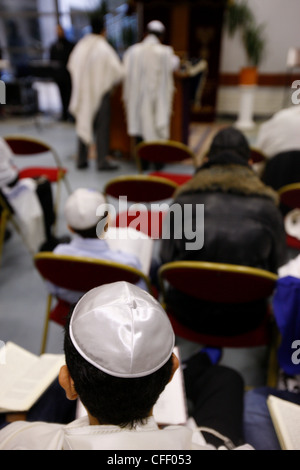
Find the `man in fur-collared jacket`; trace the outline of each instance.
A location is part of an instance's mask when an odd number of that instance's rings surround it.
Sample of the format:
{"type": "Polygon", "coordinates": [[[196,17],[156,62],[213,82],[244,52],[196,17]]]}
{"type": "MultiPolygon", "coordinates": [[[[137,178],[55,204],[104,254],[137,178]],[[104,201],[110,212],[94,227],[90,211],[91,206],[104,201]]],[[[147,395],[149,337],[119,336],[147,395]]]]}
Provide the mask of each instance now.
{"type": "MultiPolygon", "coordinates": [[[[160,255],[162,263],[179,260],[191,260],[217,262],[249,266],[264,269],[277,273],[277,268],[286,262],[285,243],[285,234],[282,216],[278,208],[278,197],[275,191],[263,184],[250,165],[250,148],[244,135],[236,129],[230,127],[222,130],[214,137],[205,162],[197,170],[193,178],[184,185],[177,189],[173,204],[181,206],[183,232],[179,233],[180,223],[172,224],[167,217],[165,221],[170,231],[170,238],[163,236],[160,255]],[[188,231],[188,227],[198,234],[204,231],[204,243],[202,248],[197,250],[187,248],[190,242],[188,231]],[[204,204],[204,222],[195,208],[198,204],[204,204]]],[[[246,304],[221,304],[202,301],[188,297],[170,288],[168,293],[167,304],[177,318],[188,326],[207,334],[214,333],[225,335],[238,334],[258,325],[265,310],[265,301],[254,302],[246,304]],[[229,323],[226,313],[230,314],[231,321],[229,323]],[[201,309],[201,315],[193,314],[201,309]]]]}

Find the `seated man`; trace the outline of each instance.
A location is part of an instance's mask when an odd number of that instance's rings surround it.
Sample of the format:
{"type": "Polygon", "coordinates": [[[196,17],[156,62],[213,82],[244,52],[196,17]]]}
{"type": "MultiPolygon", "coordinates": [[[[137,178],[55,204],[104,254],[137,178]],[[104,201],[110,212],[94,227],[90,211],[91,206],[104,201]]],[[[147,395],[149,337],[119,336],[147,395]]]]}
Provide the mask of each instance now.
{"type": "Polygon", "coordinates": [[[294,105],[288,108],[283,109],[274,114],[271,118],[262,124],[259,129],[255,146],[265,154],[267,158],[271,158],[279,153],[300,149],[300,135],[299,131],[300,121],[300,105],[294,105]]]}
{"type": "MultiPolygon", "coordinates": [[[[241,132],[236,129],[229,127],[218,132],[213,140],[205,162],[199,167],[191,180],[177,189],[169,214],[164,221],[169,236],[164,236],[163,230],[160,255],[162,263],[181,260],[190,261],[206,261],[241,265],[268,270],[277,273],[278,267],[284,263],[286,258],[285,232],[282,217],[278,207],[278,197],[275,191],[264,185],[249,165],[250,157],[250,149],[247,141],[241,132]],[[204,233],[204,245],[198,249],[193,248],[192,236],[204,233]],[[204,219],[198,216],[199,205],[204,205],[204,219]],[[172,221],[173,213],[179,214],[180,220],[172,221]]],[[[234,335],[254,329],[259,325],[266,311],[266,304],[264,300],[241,305],[237,304],[221,304],[217,302],[207,302],[182,294],[174,289],[169,289],[167,300],[168,307],[177,319],[187,326],[205,334],[234,335]],[[202,315],[196,315],[200,308],[202,315]]]]}
{"type": "MultiPolygon", "coordinates": [[[[184,370],[188,397],[193,401],[194,407],[193,415],[198,426],[205,426],[203,433],[184,426],[167,426],[160,428],[153,418],[153,406],[178,367],[178,359],[173,353],[175,338],[169,319],[159,303],[148,293],[134,285],[122,281],[98,287],[85,294],[76,305],[66,325],[64,345],[66,364],[60,370],[59,379],[68,399],[75,400],[79,397],[88,414],[67,425],[41,422],[15,422],[7,425],[0,432],[0,449],[57,450],[152,450],[195,450],[216,449],[215,445],[223,449],[232,448],[242,441],[243,382],[237,372],[223,367],[207,364],[199,374],[199,361],[191,359],[184,370]],[[199,443],[193,443],[197,437],[199,443]]],[[[240,445],[238,449],[250,449],[249,445],[240,445]]]]}
{"type": "MultiPolygon", "coordinates": [[[[107,224],[109,215],[107,211],[108,206],[103,195],[93,190],[82,188],[78,188],[68,199],[65,206],[65,217],[69,229],[74,236],[70,243],[64,243],[57,245],[53,252],[60,255],[81,256],[112,261],[126,265],[141,270],[141,265],[139,259],[135,256],[124,251],[114,251],[110,249],[106,239],[100,238],[107,224]],[[98,209],[98,213],[102,215],[96,215],[98,209]]],[[[70,291],[66,289],[60,288],[48,283],[48,287],[51,293],[70,303],[76,303],[83,293],[79,292],[70,291]]],[[[144,281],[139,281],[138,285],[142,288],[147,289],[144,281]]]]}
{"type": "Polygon", "coordinates": [[[53,234],[52,230],[55,220],[55,216],[51,188],[51,184],[47,179],[43,178],[34,179],[30,178],[19,179],[18,175],[18,171],[14,164],[12,151],[3,138],[0,138],[0,190],[14,212],[19,223],[23,238],[31,252],[36,253],[41,247],[53,249],[59,241],[53,234]]]}

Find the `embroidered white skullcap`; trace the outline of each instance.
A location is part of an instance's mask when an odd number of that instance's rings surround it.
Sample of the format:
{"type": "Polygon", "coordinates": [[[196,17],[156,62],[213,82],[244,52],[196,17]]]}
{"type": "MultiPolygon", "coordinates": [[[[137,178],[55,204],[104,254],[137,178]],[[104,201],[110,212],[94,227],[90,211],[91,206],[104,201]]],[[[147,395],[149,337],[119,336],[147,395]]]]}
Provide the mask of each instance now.
{"type": "Polygon", "coordinates": [[[70,336],[73,344],[79,354],[95,367],[112,376],[127,378],[147,376],[160,368],[167,362],[171,355],[174,347],[174,335],[172,327],[167,315],[159,303],[148,293],[135,285],[122,281],[101,286],[91,290],[80,299],[73,312],[70,323],[70,336]]]}
{"type": "Polygon", "coordinates": [[[149,22],[147,26],[147,30],[150,32],[159,33],[164,33],[165,31],[165,27],[162,22],[161,22],[158,20],[154,20],[150,22],[149,22]]]}
{"type": "Polygon", "coordinates": [[[84,230],[96,226],[100,218],[104,215],[107,208],[105,197],[100,193],[92,189],[80,188],[72,193],[67,200],[65,207],[65,215],[68,225],[73,228],[79,230],[84,230]]]}
{"type": "Polygon", "coordinates": [[[289,212],[285,217],[284,222],[285,226],[285,230],[287,234],[298,239],[300,239],[300,209],[294,209],[289,212]]]}

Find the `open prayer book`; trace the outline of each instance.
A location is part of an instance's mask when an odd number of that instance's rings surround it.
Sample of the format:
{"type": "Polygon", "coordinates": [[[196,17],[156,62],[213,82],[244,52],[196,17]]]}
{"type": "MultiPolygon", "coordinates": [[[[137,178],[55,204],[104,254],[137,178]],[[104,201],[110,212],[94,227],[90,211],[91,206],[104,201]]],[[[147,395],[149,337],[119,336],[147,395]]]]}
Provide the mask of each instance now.
{"type": "Polygon", "coordinates": [[[20,412],[28,411],[57,377],[60,369],[65,362],[64,354],[60,355],[54,354],[45,354],[38,356],[11,342],[7,342],[0,350],[1,354],[0,367],[0,412],[20,412]]]}
{"type": "Polygon", "coordinates": [[[147,235],[141,232],[130,227],[119,228],[113,227],[109,227],[103,238],[106,240],[109,246],[113,250],[118,250],[135,255],[140,261],[142,266],[141,270],[145,275],[149,275],[151,263],[153,248],[153,244],[154,240],[147,235]]]}
{"type": "Polygon", "coordinates": [[[276,433],[281,447],[284,450],[300,450],[300,406],[283,399],[270,395],[267,400],[267,404],[276,433]]]}
{"type": "MultiPolygon", "coordinates": [[[[171,382],[168,383],[154,407],[153,414],[156,422],[160,425],[172,425],[185,424],[188,418],[186,400],[184,382],[182,370],[180,366],[175,373],[171,382]]],[[[77,414],[77,418],[86,415],[86,411],[81,402],[78,399],[77,414]]],[[[174,349],[174,353],[179,359],[179,352],[177,346],[174,349]]]]}

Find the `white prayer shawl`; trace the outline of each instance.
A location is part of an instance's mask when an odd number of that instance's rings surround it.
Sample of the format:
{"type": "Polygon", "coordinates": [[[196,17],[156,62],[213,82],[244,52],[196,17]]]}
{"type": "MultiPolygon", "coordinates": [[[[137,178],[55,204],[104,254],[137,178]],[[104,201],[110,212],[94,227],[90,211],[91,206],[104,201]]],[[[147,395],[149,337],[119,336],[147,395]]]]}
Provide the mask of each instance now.
{"type": "Polygon", "coordinates": [[[123,89],[123,97],[127,120],[127,131],[130,136],[140,136],[146,141],[168,139],[170,134],[170,123],[172,108],[172,102],[174,91],[174,80],[173,76],[174,64],[174,53],[172,48],[161,44],[155,35],[148,35],[143,41],[128,48],[124,55],[123,60],[125,71],[125,75],[123,89]]]}
{"type": "Polygon", "coordinates": [[[77,134],[87,145],[93,143],[93,123],[95,115],[101,104],[102,99],[105,94],[113,89],[113,87],[122,81],[123,77],[123,66],[116,52],[102,35],[88,34],[79,41],[71,53],[68,64],[68,69],[71,75],[72,81],[72,94],[70,102],[69,110],[76,120],[76,128],[77,134]]]}
{"type": "Polygon", "coordinates": [[[281,152],[300,149],[300,105],[294,105],[294,106],[281,110],[273,115],[272,117],[261,125],[259,129],[256,143],[256,147],[263,151],[267,158],[271,158],[281,152]]]}
{"type": "Polygon", "coordinates": [[[20,180],[11,188],[7,186],[2,187],[3,192],[13,209],[18,222],[22,237],[30,252],[33,254],[37,252],[42,244],[46,241],[43,210],[36,192],[37,182],[30,178],[25,178],[20,180]]]}
{"type": "MultiPolygon", "coordinates": [[[[116,465],[122,463],[122,457],[118,457],[117,450],[215,450],[226,450],[225,445],[218,448],[208,444],[200,433],[185,426],[169,426],[159,429],[153,418],[148,418],[147,422],[132,429],[109,425],[90,425],[86,415],[66,425],[52,423],[17,421],[6,426],[0,432],[0,450],[106,450],[114,451],[107,462],[116,465]]],[[[245,444],[236,448],[238,450],[254,450],[250,445],[245,444]]],[[[190,460],[188,453],[185,463],[189,464],[190,460]]],[[[139,461],[133,466],[138,467],[141,457],[138,457],[139,461]]],[[[154,462],[158,462],[158,455],[154,462]]]]}
{"type": "Polygon", "coordinates": [[[41,245],[46,239],[44,223],[44,217],[42,207],[36,193],[36,182],[30,178],[21,179],[12,187],[7,186],[15,180],[19,172],[14,165],[13,160],[13,154],[10,148],[3,138],[0,138],[0,187],[3,193],[12,207],[19,225],[23,239],[31,253],[36,253],[41,245]]]}

